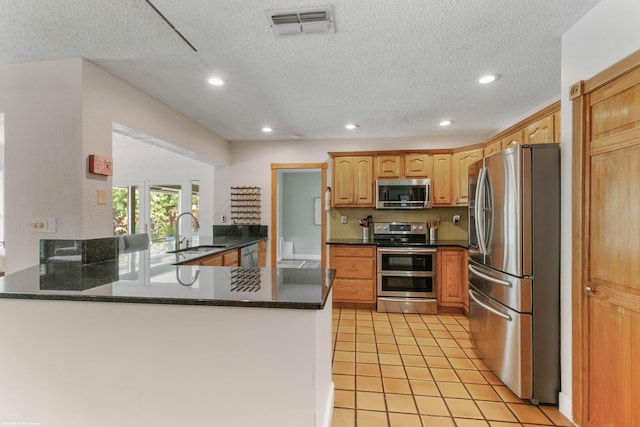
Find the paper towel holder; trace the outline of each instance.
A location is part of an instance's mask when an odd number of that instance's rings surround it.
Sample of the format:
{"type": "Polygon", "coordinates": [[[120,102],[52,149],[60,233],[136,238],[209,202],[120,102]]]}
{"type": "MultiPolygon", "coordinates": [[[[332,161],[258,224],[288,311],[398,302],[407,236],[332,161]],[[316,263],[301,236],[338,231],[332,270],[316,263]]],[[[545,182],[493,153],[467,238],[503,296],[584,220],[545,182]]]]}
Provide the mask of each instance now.
{"type": "Polygon", "coordinates": [[[325,194],[325,211],[329,211],[331,208],[331,187],[326,187],[325,194]]]}

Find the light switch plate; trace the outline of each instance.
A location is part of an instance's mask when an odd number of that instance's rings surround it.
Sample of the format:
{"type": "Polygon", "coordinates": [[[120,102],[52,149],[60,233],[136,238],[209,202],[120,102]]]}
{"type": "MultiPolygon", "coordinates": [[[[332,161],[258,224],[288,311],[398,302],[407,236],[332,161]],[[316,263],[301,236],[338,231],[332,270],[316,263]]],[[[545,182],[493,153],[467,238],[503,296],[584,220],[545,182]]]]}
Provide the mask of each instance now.
{"type": "Polygon", "coordinates": [[[55,218],[33,218],[30,223],[30,227],[31,231],[35,232],[44,233],[56,233],[56,222],[55,218]]]}
{"type": "Polygon", "coordinates": [[[347,216],[344,216],[344,215],[340,217],[341,223],[342,224],[347,224],[347,216]]]}
{"type": "Polygon", "coordinates": [[[106,190],[102,189],[98,189],[97,192],[97,203],[100,205],[105,205],[106,203],[106,190]]]}

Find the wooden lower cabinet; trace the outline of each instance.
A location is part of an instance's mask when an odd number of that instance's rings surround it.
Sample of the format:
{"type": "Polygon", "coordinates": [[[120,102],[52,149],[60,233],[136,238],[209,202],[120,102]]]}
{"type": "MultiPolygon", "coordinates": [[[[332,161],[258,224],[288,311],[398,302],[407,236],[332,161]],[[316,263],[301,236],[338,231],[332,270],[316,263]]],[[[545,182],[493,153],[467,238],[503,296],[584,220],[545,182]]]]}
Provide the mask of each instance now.
{"type": "Polygon", "coordinates": [[[330,245],[329,249],[330,255],[330,268],[336,270],[333,286],[333,303],[344,306],[358,306],[374,308],[376,300],[376,255],[375,246],[369,245],[330,245]]]}
{"type": "Polygon", "coordinates": [[[468,276],[467,271],[468,257],[468,253],[467,249],[458,247],[439,247],[437,250],[437,278],[438,312],[463,312],[468,315],[469,308],[468,295],[468,276]]]}
{"type": "Polygon", "coordinates": [[[239,266],[239,249],[235,249],[225,252],[216,254],[187,263],[187,265],[216,266],[239,266]]]}
{"type": "Polygon", "coordinates": [[[258,244],[258,267],[262,268],[266,268],[267,258],[267,240],[261,240],[258,244]]]}

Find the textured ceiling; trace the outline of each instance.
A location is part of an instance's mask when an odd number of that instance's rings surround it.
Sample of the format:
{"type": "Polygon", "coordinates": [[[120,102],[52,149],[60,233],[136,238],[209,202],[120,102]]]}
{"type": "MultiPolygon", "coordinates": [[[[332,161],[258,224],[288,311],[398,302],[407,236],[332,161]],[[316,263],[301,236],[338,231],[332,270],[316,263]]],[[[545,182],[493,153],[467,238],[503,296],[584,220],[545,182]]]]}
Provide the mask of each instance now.
{"type": "Polygon", "coordinates": [[[199,122],[230,141],[240,140],[405,137],[447,133],[488,135],[560,93],[561,34],[593,7],[599,0],[335,0],[328,4],[311,0],[152,0],[153,4],[195,48],[196,52],[143,0],[0,0],[0,64],[82,56],[199,122]],[[334,8],[336,33],[279,39],[273,34],[264,12],[268,10],[328,5],[334,8]],[[491,85],[477,85],[478,76],[489,72],[499,73],[503,77],[491,85]],[[205,80],[214,73],[228,81],[223,87],[210,87],[205,80]],[[447,117],[455,122],[447,129],[440,128],[437,123],[447,117]],[[351,132],[343,128],[346,122],[357,122],[361,128],[351,132]],[[267,124],[275,130],[267,136],[259,130],[267,124]]]}

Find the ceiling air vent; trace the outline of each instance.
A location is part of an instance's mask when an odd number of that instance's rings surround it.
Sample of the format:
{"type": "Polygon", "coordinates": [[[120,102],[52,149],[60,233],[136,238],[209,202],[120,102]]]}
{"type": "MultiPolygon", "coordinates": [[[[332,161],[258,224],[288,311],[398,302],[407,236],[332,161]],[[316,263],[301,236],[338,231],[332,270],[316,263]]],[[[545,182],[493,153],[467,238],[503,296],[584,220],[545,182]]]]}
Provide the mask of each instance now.
{"type": "Polygon", "coordinates": [[[289,36],[311,34],[327,34],[335,31],[333,23],[333,11],[331,7],[317,7],[292,10],[286,10],[266,11],[269,23],[276,36],[289,36]]]}

